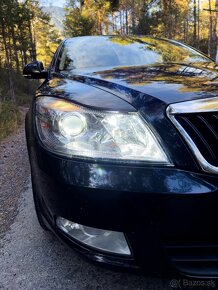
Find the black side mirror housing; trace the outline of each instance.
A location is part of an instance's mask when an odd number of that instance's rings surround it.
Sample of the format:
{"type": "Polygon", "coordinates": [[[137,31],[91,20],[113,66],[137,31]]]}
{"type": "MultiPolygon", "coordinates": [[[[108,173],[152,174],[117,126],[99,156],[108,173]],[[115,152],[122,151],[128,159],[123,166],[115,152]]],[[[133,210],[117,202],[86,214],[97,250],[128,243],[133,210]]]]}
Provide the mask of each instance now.
{"type": "Polygon", "coordinates": [[[23,70],[23,76],[28,79],[44,79],[48,78],[48,73],[44,68],[43,63],[38,61],[34,61],[26,65],[23,70]]]}

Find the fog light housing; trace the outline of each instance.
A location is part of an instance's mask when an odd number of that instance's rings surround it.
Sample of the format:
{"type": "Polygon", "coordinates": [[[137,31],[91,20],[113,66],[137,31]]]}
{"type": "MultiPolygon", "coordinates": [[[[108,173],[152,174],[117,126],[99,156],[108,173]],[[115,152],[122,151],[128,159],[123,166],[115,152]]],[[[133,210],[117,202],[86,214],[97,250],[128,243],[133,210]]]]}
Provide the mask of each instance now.
{"type": "Polygon", "coordinates": [[[78,224],[70,221],[62,217],[57,217],[56,221],[57,227],[74,239],[86,245],[96,249],[111,253],[130,256],[131,254],[130,249],[128,245],[125,237],[123,233],[114,231],[99,229],[78,224]]]}

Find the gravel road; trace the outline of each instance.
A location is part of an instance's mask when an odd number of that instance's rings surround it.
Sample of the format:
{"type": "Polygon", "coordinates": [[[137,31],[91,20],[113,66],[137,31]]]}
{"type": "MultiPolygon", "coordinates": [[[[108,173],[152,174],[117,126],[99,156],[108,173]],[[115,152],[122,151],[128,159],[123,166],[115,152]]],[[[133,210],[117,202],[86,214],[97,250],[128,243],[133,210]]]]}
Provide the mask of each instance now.
{"type": "Polygon", "coordinates": [[[34,209],[31,189],[29,167],[25,144],[24,131],[22,126],[19,131],[0,144],[0,248],[0,289],[62,289],[73,289],[77,290],[82,289],[142,289],[171,289],[177,285],[170,286],[171,281],[154,277],[146,277],[138,274],[122,273],[116,271],[112,271],[90,263],[80,257],[71,249],[64,245],[51,234],[43,231],[39,226],[34,209]]]}
{"type": "Polygon", "coordinates": [[[0,143],[0,239],[8,229],[13,221],[17,213],[17,209],[18,201],[20,193],[24,191],[26,186],[29,183],[27,182],[29,175],[29,165],[27,151],[25,142],[24,121],[25,115],[27,111],[27,108],[21,108],[22,124],[18,131],[8,137],[7,139],[0,143]]]}

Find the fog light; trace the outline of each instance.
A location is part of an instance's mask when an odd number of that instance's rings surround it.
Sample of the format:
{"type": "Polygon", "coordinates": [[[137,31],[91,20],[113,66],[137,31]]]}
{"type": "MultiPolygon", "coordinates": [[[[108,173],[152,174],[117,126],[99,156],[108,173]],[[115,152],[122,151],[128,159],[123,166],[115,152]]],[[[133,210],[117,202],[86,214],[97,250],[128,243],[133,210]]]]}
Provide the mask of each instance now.
{"type": "Polygon", "coordinates": [[[131,253],[124,235],[122,232],[111,231],[107,230],[99,229],[81,225],[70,221],[59,216],[56,221],[57,226],[64,232],[68,234],[68,235],[84,244],[85,244],[94,248],[112,253],[120,254],[125,255],[131,255],[131,253]]]}

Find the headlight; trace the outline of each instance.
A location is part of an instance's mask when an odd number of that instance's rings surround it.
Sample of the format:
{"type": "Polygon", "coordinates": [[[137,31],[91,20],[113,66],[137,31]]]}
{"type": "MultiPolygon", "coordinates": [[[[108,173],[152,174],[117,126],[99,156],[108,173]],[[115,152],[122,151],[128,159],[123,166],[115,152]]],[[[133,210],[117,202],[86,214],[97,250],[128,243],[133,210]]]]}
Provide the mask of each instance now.
{"type": "Polygon", "coordinates": [[[129,160],[146,161],[162,163],[169,163],[168,158],[154,135],[146,124],[137,113],[116,113],[112,112],[96,111],[81,107],[67,101],[51,97],[39,97],[36,101],[36,123],[39,137],[44,146],[49,150],[58,154],[70,157],[82,157],[93,158],[112,159],[129,160]]]}

